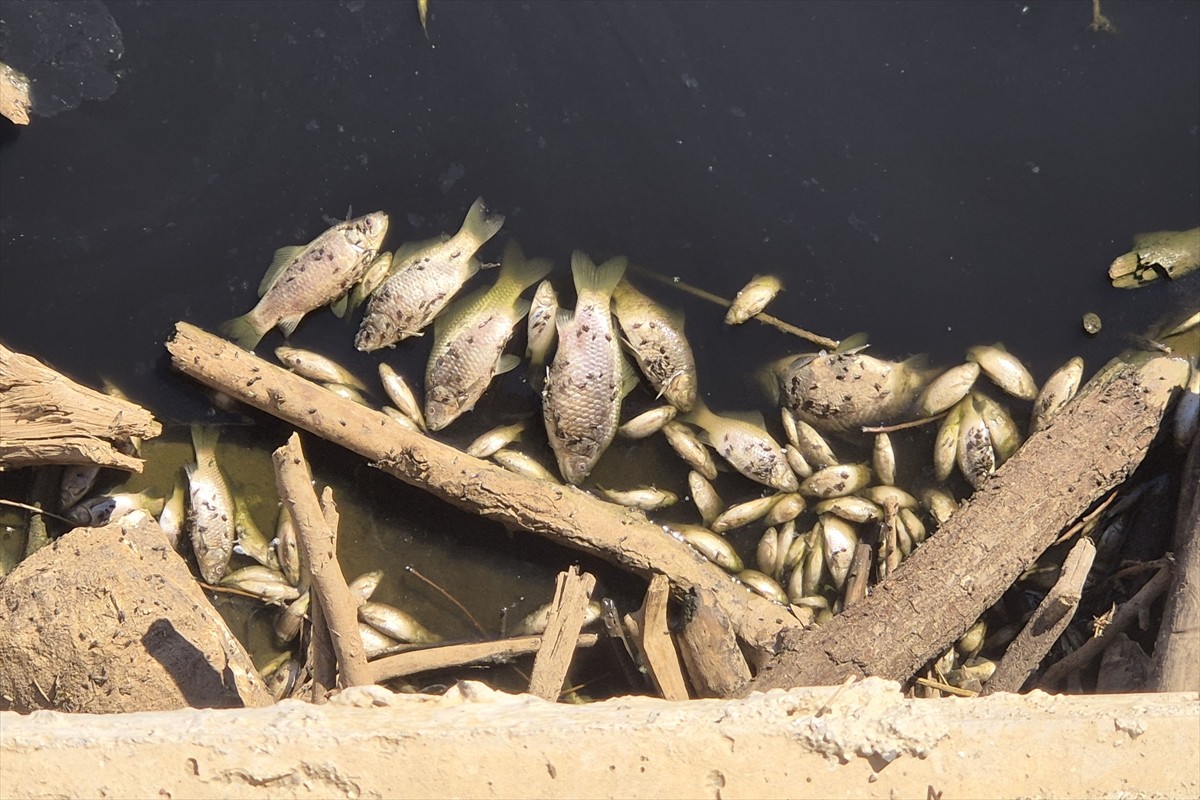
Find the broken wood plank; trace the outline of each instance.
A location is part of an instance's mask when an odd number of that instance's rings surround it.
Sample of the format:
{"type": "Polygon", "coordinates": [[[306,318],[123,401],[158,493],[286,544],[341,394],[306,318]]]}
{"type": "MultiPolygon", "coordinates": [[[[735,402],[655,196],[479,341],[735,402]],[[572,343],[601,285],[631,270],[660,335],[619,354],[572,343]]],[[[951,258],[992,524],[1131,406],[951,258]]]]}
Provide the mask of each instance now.
{"type": "Polygon", "coordinates": [[[731,624],[707,590],[699,590],[692,593],[687,601],[688,617],[679,640],[679,650],[692,685],[698,697],[717,698],[730,697],[752,677],[749,667],[737,643],[736,636],[731,624]]]}
{"type": "Polygon", "coordinates": [[[555,703],[560,694],[575,651],[595,583],[595,576],[588,573],[581,574],[577,566],[573,565],[558,575],[555,594],[551,606],[548,623],[535,659],[531,676],[529,693],[555,703]]]}
{"type": "Polygon", "coordinates": [[[199,328],[181,321],[167,346],[176,369],[232,397],[356,452],[390,475],[425,490],[458,507],[499,522],[510,529],[527,530],[577,549],[592,552],[646,577],[659,572],[667,575],[676,589],[710,588],[743,641],[760,657],[771,652],[780,629],[802,626],[789,610],[746,590],[723,571],[646,519],[642,512],[608,503],[574,487],[528,479],[418,433],[406,430],[383,414],[337,396],[323,388],[199,328]]]}
{"type": "MultiPolygon", "coordinates": [[[[538,635],[509,638],[495,641],[451,644],[416,649],[384,657],[367,663],[374,683],[429,671],[447,669],[477,664],[499,664],[506,663],[515,657],[538,652],[542,645],[544,637],[538,635]]],[[[593,647],[599,638],[597,634],[581,633],[576,641],[576,649],[593,647]]]]}
{"type": "Polygon", "coordinates": [[[0,469],[49,464],[93,464],[138,472],[142,470],[142,460],[115,449],[114,443],[128,443],[131,438],[152,438],[161,434],[161,426],[148,411],[133,403],[79,385],[33,358],[10,350],[0,344],[0,469]]]}
{"type": "Polygon", "coordinates": [[[643,605],[637,613],[626,616],[625,620],[643,654],[652,679],[664,700],[688,700],[689,696],[667,621],[667,606],[669,595],[669,582],[665,575],[658,574],[653,577],[649,584],[643,605]]]}
{"type": "Polygon", "coordinates": [[[1127,477],[1142,460],[1158,432],[1163,415],[1188,372],[1184,360],[1135,351],[1112,361],[1043,429],[1032,436],[947,523],[864,600],[813,631],[786,630],[781,637],[781,655],[765,666],[743,692],[807,685],[835,685],[851,675],[873,675],[904,682],[953,643],[1076,518],[1127,477]]]}

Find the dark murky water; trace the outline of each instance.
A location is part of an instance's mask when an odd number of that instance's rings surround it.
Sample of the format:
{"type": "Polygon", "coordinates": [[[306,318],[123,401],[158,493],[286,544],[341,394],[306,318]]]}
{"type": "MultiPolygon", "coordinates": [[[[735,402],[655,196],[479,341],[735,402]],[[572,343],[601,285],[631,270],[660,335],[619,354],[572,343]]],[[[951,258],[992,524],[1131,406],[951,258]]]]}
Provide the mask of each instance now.
{"type": "MultiPolygon", "coordinates": [[[[1190,228],[1200,219],[1200,9],[1195,3],[1104,3],[1117,34],[1092,32],[1090,2],[657,3],[431,2],[430,40],[421,33],[414,2],[138,2],[75,4],[86,28],[113,45],[104,13],[119,27],[119,61],[98,52],[52,63],[87,78],[44,78],[46,110],[77,100],[82,105],[18,131],[5,123],[0,141],[0,339],[94,386],[106,376],[170,424],[210,417],[208,399],[193,383],[169,372],[163,341],[180,318],[208,328],[253,306],[255,288],[275,247],[310,240],[333,218],[382,208],[392,216],[388,245],[455,229],[478,194],[509,217],[504,232],[557,264],[554,280],[569,299],[568,253],[627,254],[637,263],[729,297],[755,272],[781,273],[787,286],[771,313],[834,338],[866,329],[878,354],[900,357],[923,351],[948,366],[971,344],[1001,340],[1029,362],[1039,380],[1073,354],[1095,369],[1163,313],[1200,302],[1198,278],[1127,293],[1110,288],[1104,270],[1139,231],[1190,228]],[[1103,333],[1087,338],[1079,322],[1086,310],[1102,315],[1103,333]],[[105,84],[103,72],[116,77],[116,91],[100,102],[105,84]]],[[[309,441],[318,477],[339,491],[346,570],[353,573],[389,563],[383,597],[423,606],[431,627],[467,636],[463,616],[398,567],[410,563],[457,595],[488,628],[497,629],[502,605],[521,615],[551,594],[553,574],[574,555],[471,518],[377,473],[339,449],[309,441]]],[[[651,284],[646,290],[686,312],[705,396],[715,408],[766,407],[749,376],[755,366],[804,345],[762,325],[725,328],[720,308],[651,284]]],[[[221,455],[239,485],[257,495],[260,525],[272,525],[269,449],[283,442],[287,431],[257,416],[258,428],[230,428],[221,455]]],[[[291,343],[328,353],[369,379],[378,359],[352,350],[353,327],[322,311],[305,320],[291,343]]],[[[532,406],[520,372],[510,374],[446,439],[457,443],[532,406]]],[[[660,472],[670,451],[655,445],[652,458],[606,458],[595,478],[605,484],[634,462],[668,488],[683,489],[683,471],[660,472]]],[[[417,339],[384,356],[402,373],[421,376],[429,342],[417,339]]],[[[55,5],[13,3],[2,9],[6,26],[23,14],[51,14],[55,5]]],[[[166,480],[188,452],[166,444],[156,480],[166,480]]],[[[36,58],[9,35],[4,59],[36,58]]],[[[39,41],[40,70],[55,49],[39,41]]],[[[180,424],[165,439],[187,441],[180,424]]],[[[503,235],[483,252],[498,257],[503,235]]]]}

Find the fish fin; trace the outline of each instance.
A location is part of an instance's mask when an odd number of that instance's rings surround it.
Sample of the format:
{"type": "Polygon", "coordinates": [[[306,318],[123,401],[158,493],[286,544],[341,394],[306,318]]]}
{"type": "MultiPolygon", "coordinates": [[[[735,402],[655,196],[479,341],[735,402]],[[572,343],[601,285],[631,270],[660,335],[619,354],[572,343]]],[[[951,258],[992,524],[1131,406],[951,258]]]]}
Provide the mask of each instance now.
{"type": "Polygon", "coordinates": [[[581,251],[576,250],[572,255],[572,272],[578,297],[587,292],[593,292],[605,297],[611,297],[612,292],[623,276],[627,265],[627,259],[622,256],[612,258],[597,266],[581,251]]]}
{"type": "Polygon", "coordinates": [[[258,287],[258,296],[263,297],[277,281],[288,264],[307,247],[307,245],[283,246],[276,251],[271,262],[258,287]]]}
{"type": "MultiPolygon", "coordinates": [[[[706,435],[714,422],[719,424],[720,418],[709,409],[703,399],[697,395],[693,408],[690,412],[679,414],[676,418],[701,429],[706,435]]],[[[701,436],[702,441],[711,445],[711,440],[705,441],[705,436],[701,436]]]]}
{"type": "Polygon", "coordinates": [[[861,331],[850,335],[841,340],[832,352],[838,354],[847,354],[860,351],[868,346],[868,332],[861,331]]]}
{"type": "Polygon", "coordinates": [[[330,303],[330,308],[336,317],[341,318],[345,317],[349,310],[349,291],[330,303]]]}
{"type": "Polygon", "coordinates": [[[519,298],[513,304],[514,319],[519,322],[522,319],[526,317],[530,310],[532,304],[530,300],[519,298]]]}
{"type": "Polygon", "coordinates": [[[504,216],[489,210],[483,198],[479,196],[468,211],[458,236],[464,236],[476,243],[476,249],[491,238],[499,231],[505,220],[504,216]]]}
{"type": "Polygon", "coordinates": [[[218,326],[218,330],[241,347],[251,351],[260,342],[267,331],[258,329],[251,312],[246,314],[226,321],[218,326]]]}
{"type": "Polygon", "coordinates": [[[574,317],[574,310],[559,308],[556,314],[555,320],[557,333],[561,336],[563,331],[572,321],[574,317]]]}
{"type": "Polygon", "coordinates": [[[284,318],[279,321],[278,326],[286,338],[290,337],[300,322],[305,314],[301,314],[284,318]]]}
{"type": "Polygon", "coordinates": [[[510,354],[504,354],[499,357],[496,364],[495,375],[499,375],[504,374],[516,368],[522,362],[518,356],[510,354]]]}
{"type": "Polygon", "coordinates": [[[515,239],[510,239],[506,245],[501,261],[500,273],[497,279],[496,286],[503,284],[518,293],[544,278],[549,273],[552,263],[545,259],[526,259],[520,246],[515,239]]]}
{"type": "Polygon", "coordinates": [[[762,413],[756,410],[740,410],[738,411],[728,411],[723,413],[722,416],[748,424],[766,430],[765,420],[762,413]]]}
{"type": "MultiPolygon", "coordinates": [[[[202,456],[210,457],[215,455],[215,449],[220,433],[219,427],[210,425],[204,425],[200,423],[192,423],[191,428],[191,435],[194,451],[198,461],[202,456]]],[[[184,467],[196,468],[198,464],[188,464],[184,467]]],[[[188,472],[189,478],[191,477],[191,471],[188,472]]]]}
{"type": "Polygon", "coordinates": [[[620,359],[621,386],[620,390],[622,399],[628,395],[638,384],[640,380],[639,373],[630,361],[622,355],[620,359]]]}
{"type": "MultiPolygon", "coordinates": [[[[770,406],[779,406],[781,397],[781,391],[779,383],[779,370],[780,362],[776,361],[759,368],[753,374],[754,383],[758,386],[770,406]]],[[[786,362],[790,363],[790,356],[786,362]]]]}
{"type": "Polygon", "coordinates": [[[421,251],[448,241],[451,237],[445,234],[427,239],[402,243],[394,253],[389,274],[404,266],[406,261],[421,251]]]}

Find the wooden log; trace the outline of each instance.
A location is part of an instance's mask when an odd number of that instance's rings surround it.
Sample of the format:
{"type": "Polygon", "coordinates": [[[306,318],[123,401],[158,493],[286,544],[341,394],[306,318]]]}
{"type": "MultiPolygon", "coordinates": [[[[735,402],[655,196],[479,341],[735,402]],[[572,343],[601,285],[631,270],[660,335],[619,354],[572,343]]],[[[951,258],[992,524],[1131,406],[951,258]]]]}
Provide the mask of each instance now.
{"type": "Polygon", "coordinates": [[[654,575],[649,584],[643,605],[639,611],[625,617],[626,624],[632,632],[634,641],[642,653],[651,678],[662,697],[668,700],[688,700],[689,695],[667,621],[667,608],[669,592],[669,582],[665,575],[654,575]]]}
{"type": "Polygon", "coordinates": [[[731,624],[714,601],[709,591],[697,591],[688,600],[688,617],[679,640],[681,656],[695,692],[699,697],[714,698],[731,697],[751,676],[750,669],[739,647],[731,624]]]}
{"type": "Polygon", "coordinates": [[[863,601],[811,632],[784,631],[781,655],[765,666],[743,691],[809,685],[834,685],[853,675],[871,675],[905,681],[953,643],[1067,527],[1110,489],[1123,481],[1143,459],[1158,431],[1165,411],[1187,374],[1186,361],[1159,355],[1131,353],[1114,360],[1089,382],[1047,428],[1033,435],[952,518],[863,601]]]}
{"type": "Polygon", "coordinates": [[[558,575],[555,593],[542,643],[537,652],[531,676],[529,693],[555,703],[560,694],[575,651],[595,583],[595,576],[587,573],[581,574],[577,566],[573,565],[558,575]]]}
{"type": "MultiPolygon", "coordinates": [[[[505,663],[517,656],[538,652],[543,644],[543,635],[516,637],[494,641],[451,644],[416,649],[368,662],[368,668],[375,683],[428,671],[446,669],[476,664],[488,664],[505,663]]],[[[581,633],[576,640],[576,648],[593,647],[599,638],[597,634],[581,633]]]]}
{"type": "Polygon", "coordinates": [[[161,434],[161,426],[148,411],[132,403],[79,385],[33,358],[10,350],[0,344],[0,469],[47,464],[94,464],[138,472],[142,471],[142,460],[114,449],[113,443],[134,438],[152,438],[161,434]]]}
{"type": "Polygon", "coordinates": [[[377,467],[456,506],[501,523],[509,529],[528,530],[574,548],[594,553],[648,578],[658,571],[668,576],[676,590],[710,589],[742,640],[761,656],[772,652],[779,630],[802,625],[787,609],[743,589],[729,575],[647,520],[643,513],[601,500],[575,487],[528,479],[400,426],[381,413],[342,398],[197,327],[181,322],[167,345],[176,368],[207,385],[368,458],[377,467]]]}

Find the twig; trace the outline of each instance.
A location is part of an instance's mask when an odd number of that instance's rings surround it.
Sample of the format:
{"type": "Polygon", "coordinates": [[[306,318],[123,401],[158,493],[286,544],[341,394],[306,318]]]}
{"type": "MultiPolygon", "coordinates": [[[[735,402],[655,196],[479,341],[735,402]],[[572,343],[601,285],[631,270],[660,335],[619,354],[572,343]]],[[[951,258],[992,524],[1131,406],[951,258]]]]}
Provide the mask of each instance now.
{"type": "Polygon", "coordinates": [[[430,579],[424,576],[411,565],[406,565],[404,569],[437,591],[458,608],[482,636],[487,636],[487,631],[468,610],[465,606],[446,590],[430,579]]]}
{"type": "Polygon", "coordinates": [[[889,433],[897,431],[916,427],[920,427],[944,418],[950,411],[943,411],[941,413],[927,417],[889,425],[879,426],[861,427],[862,433],[889,433]]]}
{"type": "Polygon", "coordinates": [[[1114,489],[1095,509],[1082,517],[1059,536],[1051,546],[1055,546],[1069,539],[1089,526],[1094,524],[1095,520],[1117,499],[1118,492],[1114,489]]]}
{"type": "MultiPolygon", "coordinates": [[[[481,663],[504,663],[516,656],[537,652],[543,641],[543,636],[527,636],[484,642],[474,642],[423,648],[385,657],[369,662],[368,666],[375,683],[418,673],[481,663]]],[[[582,648],[593,646],[599,638],[596,634],[581,633],[575,646],[582,648]]]]}
{"type": "Polygon", "coordinates": [[[36,506],[23,503],[16,501],[4,499],[0,499],[0,505],[5,505],[25,510],[59,520],[76,528],[77,524],[71,520],[40,508],[36,506]]]}
{"type": "Polygon", "coordinates": [[[979,693],[971,690],[964,689],[924,677],[919,677],[914,680],[918,684],[960,697],[977,697],[979,693]]]}

